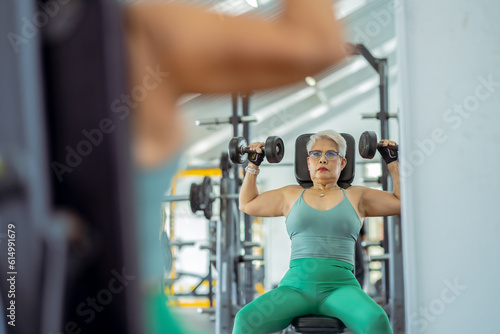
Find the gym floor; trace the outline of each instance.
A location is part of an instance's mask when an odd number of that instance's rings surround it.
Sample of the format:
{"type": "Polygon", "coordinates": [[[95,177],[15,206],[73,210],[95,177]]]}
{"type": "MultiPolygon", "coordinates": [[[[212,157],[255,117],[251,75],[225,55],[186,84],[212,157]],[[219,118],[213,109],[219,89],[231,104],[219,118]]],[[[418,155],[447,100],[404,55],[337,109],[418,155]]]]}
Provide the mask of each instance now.
{"type": "Polygon", "coordinates": [[[197,308],[195,307],[175,307],[171,309],[181,318],[184,319],[184,323],[189,323],[189,327],[193,332],[211,334],[215,334],[215,321],[210,321],[211,315],[198,313],[197,308]]]}

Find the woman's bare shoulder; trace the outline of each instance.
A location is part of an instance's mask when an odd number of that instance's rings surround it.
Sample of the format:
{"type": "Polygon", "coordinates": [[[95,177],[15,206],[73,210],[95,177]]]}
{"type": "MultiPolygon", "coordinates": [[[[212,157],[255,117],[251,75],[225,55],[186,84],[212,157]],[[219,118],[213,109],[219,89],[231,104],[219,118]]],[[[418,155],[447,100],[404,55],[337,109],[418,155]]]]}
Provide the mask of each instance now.
{"type": "Polygon", "coordinates": [[[354,186],[351,186],[344,190],[351,192],[360,192],[364,191],[367,187],[362,186],[358,186],[352,185],[354,186]]]}
{"type": "Polygon", "coordinates": [[[300,192],[304,189],[302,186],[298,185],[289,185],[281,188],[282,190],[283,191],[288,194],[296,194],[294,193],[300,192]]]}
{"type": "Polygon", "coordinates": [[[300,194],[304,188],[302,186],[298,185],[289,185],[282,188],[283,194],[286,202],[295,201],[300,194]]]}
{"type": "Polygon", "coordinates": [[[359,198],[367,188],[368,187],[360,186],[351,186],[344,190],[346,191],[346,192],[350,197],[359,199],[359,198]]]}
{"type": "Polygon", "coordinates": [[[284,202],[285,200],[283,211],[284,209],[284,216],[287,217],[292,207],[297,200],[304,188],[302,186],[298,185],[290,185],[282,188],[284,196],[284,202]]]}

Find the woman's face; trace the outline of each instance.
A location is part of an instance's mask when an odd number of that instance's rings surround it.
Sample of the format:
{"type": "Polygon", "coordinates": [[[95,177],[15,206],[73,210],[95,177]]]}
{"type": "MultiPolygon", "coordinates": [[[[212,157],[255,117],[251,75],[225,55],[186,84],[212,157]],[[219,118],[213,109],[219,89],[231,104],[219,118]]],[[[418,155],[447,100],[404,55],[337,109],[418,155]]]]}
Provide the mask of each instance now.
{"type": "Polygon", "coordinates": [[[321,152],[321,154],[317,153],[318,157],[320,155],[319,159],[316,160],[310,156],[307,157],[308,167],[313,183],[319,182],[324,183],[336,183],[343,168],[345,167],[347,160],[337,155],[334,158],[332,152],[338,152],[338,146],[332,139],[320,138],[312,147],[311,151],[321,152]]]}

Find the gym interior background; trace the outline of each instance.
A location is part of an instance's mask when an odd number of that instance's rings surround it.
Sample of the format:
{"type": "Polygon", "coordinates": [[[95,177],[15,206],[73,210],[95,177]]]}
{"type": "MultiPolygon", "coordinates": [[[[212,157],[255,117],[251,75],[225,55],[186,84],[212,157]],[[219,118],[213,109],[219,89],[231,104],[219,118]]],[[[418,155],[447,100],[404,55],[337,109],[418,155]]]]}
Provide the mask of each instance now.
{"type": "MultiPolygon", "coordinates": [[[[500,219],[496,210],[500,187],[499,166],[500,84],[500,2],[493,0],[472,2],[447,0],[438,1],[344,0],[335,2],[337,16],[344,23],[347,42],[362,45],[377,59],[386,59],[382,75],[362,54],[351,54],[344,62],[302,82],[282,88],[256,92],[248,96],[217,96],[187,95],[180,103],[189,133],[181,171],[176,175],[173,188],[166,193],[163,208],[164,230],[169,236],[174,257],[172,271],[165,276],[165,291],[178,317],[188,319],[191,327],[210,333],[229,333],[230,316],[217,309],[221,277],[217,266],[221,224],[227,223],[228,215],[241,220],[240,238],[256,244],[233,251],[232,256],[251,256],[239,264],[241,277],[226,280],[238,290],[231,297],[241,304],[248,296],[241,296],[245,279],[252,278],[251,291],[253,298],[275,287],[288,268],[290,245],[283,218],[254,218],[251,223],[251,237],[245,239],[244,218],[233,213],[220,216],[232,199],[214,199],[211,220],[201,212],[193,214],[189,197],[193,183],[201,185],[205,176],[211,177],[211,192],[215,197],[228,194],[220,188],[225,177],[219,162],[236,130],[229,118],[245,109],[256,119],[246,124],[250,142],[265,141],[268,136],[281,136],[286,148],[283,160],[277,164],[264,163],[258,179],[260,192],[297,182],[294,175],[295,140],[300,134],[329,129],[351,134],[358,141],[363,131],[372,130],[381,138],[382,127],[386,127],[387,138],[399,142],[402,192],[402,215],[396,221],[377,218],[365,219],[363,288],[389,313],[394,333],[499,333],[497,314],[500,289],[498,285],[500,254],[496,246],[500,237],[500,219]],[[376,119],[381,107],[390,115],[388,119],[376,119]],[[382,91],[387,93],[386,106],[381,106],[382,91]],[[385,86],[381,88],[381,78],[386,78],[385,86]]],[[[33,190],[24,202],[13,201],[17,178],[43,189],[43,173],[37,175],[36,159],[45,152],[29,146],[42,133],[26,131],[44,122],[31,111],[41,102],[36,51],[39,41],[36,33],[23,26],[35,9],[33,2],[4,0],[0,6],[0,29],[2,37],[0,56],[1,79],[0,152],[1,156],[0,195],[2,306],[0,332],[22,333],[8,325],[8,254],[9,224],[17,224],[21,247],[26,247],[44,226],[33,221],[33,215],[11,220],[14,211],[41,206],[45,194],[33,190]],[[13,45],[10,32],[31,33],[22,44],[13,45]],[[28,167],[10,174],[8,166],[28,165],[28,167]],[[13,139],[15,129],[20,129],[18,141],[13,139]]],[[[48,276],[34,284],[21,274],[31,272],[30,264],[58,267],[29,248],[20,253],[17,281],[18,298],[45,300],[44,289],[49,289],[48,276]]],[[[272,19],[277,13],[280,2],[268,0],[195,1],[232,16],[252,12],[272,19]]],[[[357,150],[354,184],[383,189],[378,181],[383,167],[379,154],[372,160],[362,159],[357,150]]],[[[66,322],[61,309],[36,309],[17,315],[17,322],[38,322],[37,333],[49,333],[50,323],[66,322]]],[[[132,324],[125,322],[124,331],[134,333],[132,324]]],[[[46,254],[64,249],[47,247],[46,254]]],[[[244,125],[240,124],[237,131],[242,135],[244,125]]]]}

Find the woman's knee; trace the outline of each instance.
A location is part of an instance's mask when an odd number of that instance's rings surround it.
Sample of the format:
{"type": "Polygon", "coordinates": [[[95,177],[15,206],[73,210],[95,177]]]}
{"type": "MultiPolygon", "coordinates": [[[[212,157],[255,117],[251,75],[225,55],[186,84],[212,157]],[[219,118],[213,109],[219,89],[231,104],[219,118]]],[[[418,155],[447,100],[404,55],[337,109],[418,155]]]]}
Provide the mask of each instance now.
{"type": "Polygon", "coordinates": [[[270,299],[257,299],[243,307],[236,315],[233,330],[233,334],[252,334],[273,333],[278,331],[287,327],[293,318],[293,314],[289,316],[290,312],[279,305],[274,305],[270,299]]]}
{"type": "Polygon", "coordinates": [[[243,309],[242,309],[236,314],[233,329],[233,334],[242,334],[251,333],[251,332],[248,327],[247,320],[244,314],[243,309]]]}
{"type": "Polygon", "coordinates": [[[236,315],[233,330],[233,334],[250,334],[259,332],[264,324],[265,315],[256,308],[255,305],[248,304],[239,311],[236,315]]]}
{"type": "Polygon", "coordinates": [[[369,317],[365,327],[365,330],[361,333],[366,334],[392,334],[392,330],[391,328],[389,319],[386,313],[381,308],[380,311],[374,313],[369,317]]]}

